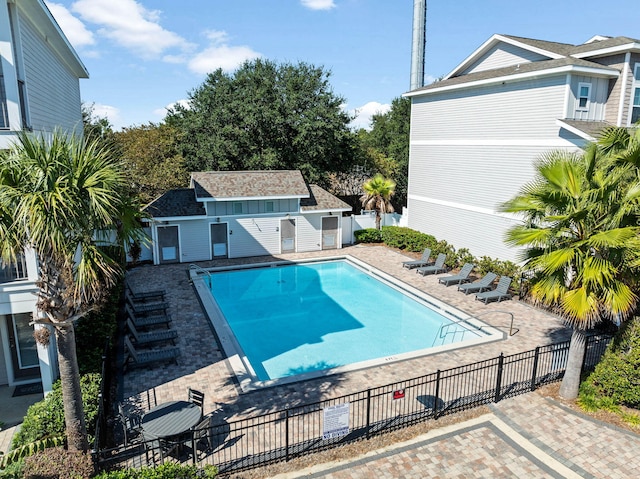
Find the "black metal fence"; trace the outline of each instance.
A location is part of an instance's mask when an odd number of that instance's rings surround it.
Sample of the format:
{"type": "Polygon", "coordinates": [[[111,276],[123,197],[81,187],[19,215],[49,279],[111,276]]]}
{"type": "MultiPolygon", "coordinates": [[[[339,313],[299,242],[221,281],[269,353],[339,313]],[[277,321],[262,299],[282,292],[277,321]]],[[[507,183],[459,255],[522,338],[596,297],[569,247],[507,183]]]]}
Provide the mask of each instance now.
{"type": "Polygon", "coordinates": [[[94,453],[104,447],[107,443],[107,437],[109,430],[107,423],[110,409],[108,405],[109,389],[111,385],[112,375],[112,371],[110,367],[111,357],[112,352],[110,339],[107,338],[102,356],[101,377],[99,388],[98,401],[98,405],[94,443],[92,449],[94,453]]]}
{"type": "MultiPolygon", "coordinates": [[[[158,464],[167,461],[190,462],[201,466],[208,464],[217,466],[221,472],[239,471],[316,452],[379,435],[425,421],[529,392],[543,385],[560,380],[564,374],[570,345],[567,341],[508,356],[502,354],[498,357],[359,392],[340,397],[228,423],[220,410],[213,413],[211,427],[204,430],[196,431],[180,441],[178,448],[168,449],[166,443],[152,441],[96,452],[99,466],[105,468],[121,466],[135,467],[158,464]],[[348,420],[348,431],[337,438],[326,432],[325,412],[332,406],[338,406],[348,420]]],[[[595,366],[611,339],[609,335],[594,335],[587,338],[583,369],[589,369],[595,366]]]]}

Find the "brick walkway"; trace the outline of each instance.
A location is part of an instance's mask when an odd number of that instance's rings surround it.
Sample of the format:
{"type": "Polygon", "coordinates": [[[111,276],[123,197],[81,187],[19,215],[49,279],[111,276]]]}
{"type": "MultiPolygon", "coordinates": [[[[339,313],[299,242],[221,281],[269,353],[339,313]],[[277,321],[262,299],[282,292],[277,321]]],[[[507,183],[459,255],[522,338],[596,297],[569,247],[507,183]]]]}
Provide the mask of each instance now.
{"type": "Polygon", "coordinates": [[[344,461],[319,465],[312,468],[274,476],[274,479],[310,478],[340,479],[445,478],[603,478],[612,479],[637,478],[640,467],[640,435],[597,421],[536,393],[532,393],[502,401],[492,406],[493,413],[462,423],[432,431],[415,439],[344,461]]]}

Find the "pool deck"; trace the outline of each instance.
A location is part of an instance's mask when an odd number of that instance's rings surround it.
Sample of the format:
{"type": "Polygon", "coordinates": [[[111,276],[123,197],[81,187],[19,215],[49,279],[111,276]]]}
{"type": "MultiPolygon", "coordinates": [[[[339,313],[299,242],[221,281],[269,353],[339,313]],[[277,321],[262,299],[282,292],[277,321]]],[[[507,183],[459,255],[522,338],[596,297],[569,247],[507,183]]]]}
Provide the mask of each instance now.
{"type": "MultiPolygon", "coordinates": [[[[173,326],[180,332],[176,345],[182,350],[177,366],[173,364],[147,369],[132,369],[124,375],[119,392],[120,397],[145,408],[148,396],[154,397],[157,403],[186,398],[188,386],[205,392],[205,413],[221,407],[229,421],[339,396],[449,368],[495,357],[503,353],[507,355],[529,350],[539,346],[570,339],[570,332],[557,317],[531,307],[516,300],[485,304],[476,300],[473,294],[465,295],[454,286],[446,287],[438,283],[438,275],[424,277],[411,270],[402,267],[401,262],[411,258],[383,246],[351,246],[340,250],[273,256],[199,262],[197,266],[206,267],[342,255],[350,255],[374,266],[390,275],[470,314],[480,316],[481,320],[508,333],[511,317],[503,312],[513,313],[517,333],[505,340],[340,374],[244,393],[240,390],[189,280],[189,264],[164,265],[160,266],[144,265],[131,269],[127,276],[134,290],[166,289],[173,326]]],[[[393,312],[380,311],[391,316],[393,312]]]]}

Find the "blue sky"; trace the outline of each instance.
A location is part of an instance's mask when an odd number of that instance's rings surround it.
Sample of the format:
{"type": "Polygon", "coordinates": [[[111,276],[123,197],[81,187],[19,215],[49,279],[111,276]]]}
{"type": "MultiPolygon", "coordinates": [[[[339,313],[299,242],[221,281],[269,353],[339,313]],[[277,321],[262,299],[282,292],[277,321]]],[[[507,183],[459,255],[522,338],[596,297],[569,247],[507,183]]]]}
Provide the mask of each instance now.
{"type": "MultiPolygon", "coordinates": [[[[108,117],[116,128],[161,121],[168,105],[187,99],[188,92],[202,83],[207,73],[218,68],[231,72],[244,61],[258,57],[280,62],[307,62],[332,72],[330,80],[335,93],[345,99],[345,110],[360,112],[354,126],[368,127],[371,113],[387,111],[391,101],[409,89],[413,0],[44,0],[90,72],[90,79],[81,81],[82,101],[93,104],[96,115],[108,117]]],[[[534,2],[507,0],[428,1],[426,59],[425,73],[428,81],[449,72],[494,33],[500,33],[576,44],[584,42],[596,34],[640,38],[637,0],[614,0],[606,2],[591,0],[538,0],[534,2]]]]}

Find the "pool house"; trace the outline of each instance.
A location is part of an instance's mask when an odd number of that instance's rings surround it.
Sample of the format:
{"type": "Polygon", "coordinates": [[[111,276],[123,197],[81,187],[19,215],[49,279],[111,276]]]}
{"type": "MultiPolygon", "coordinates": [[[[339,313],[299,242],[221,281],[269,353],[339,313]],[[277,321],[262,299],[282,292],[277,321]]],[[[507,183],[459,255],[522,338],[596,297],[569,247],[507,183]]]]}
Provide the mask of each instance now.
{"type": "Polygon", "coordinates": [[[221,171],[192,173],[189,188],[170,190],[149,204],[145,210],[150,216],[149,229],[153,247],[143,254],[143,259],[149,257],[157,264],[190,262],[206,260],[337,249],[342,248],[342,213],[351,211],[351,207],[319,186],[306,183],[298,170],[274,171],[221,171]]]}

